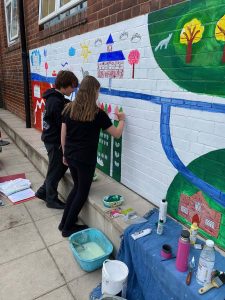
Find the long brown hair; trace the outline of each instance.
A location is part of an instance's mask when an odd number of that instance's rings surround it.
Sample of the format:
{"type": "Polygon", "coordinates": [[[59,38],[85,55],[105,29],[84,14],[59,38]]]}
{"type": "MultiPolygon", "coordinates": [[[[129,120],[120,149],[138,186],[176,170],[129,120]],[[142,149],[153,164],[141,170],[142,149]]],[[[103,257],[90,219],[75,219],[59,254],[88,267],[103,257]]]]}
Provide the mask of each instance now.
{"type": "Polygon", "coordinates": [[[63,111],[63,115],[68,114],[71,119],[79,121],[93,121],[95,117],[95,116],[99,109],[96,103],[97,98],[97,94],[99,90],[100,86],[100,84],[96,78],[92,76],[86,76],[82,81],[81,83],[75,99],[74,101],[66,105],[65,109],[63,111]]]}

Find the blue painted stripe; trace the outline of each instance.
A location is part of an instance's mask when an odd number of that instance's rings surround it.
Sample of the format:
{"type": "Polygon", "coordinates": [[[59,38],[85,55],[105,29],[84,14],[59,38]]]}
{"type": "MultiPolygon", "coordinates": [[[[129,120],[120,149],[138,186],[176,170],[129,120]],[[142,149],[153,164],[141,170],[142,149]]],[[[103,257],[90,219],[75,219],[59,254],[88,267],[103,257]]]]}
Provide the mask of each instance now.
{"type": "MultiPolygon", "coordinates": [[[[194,101],[179,99],[162,97],[139,93],[132,92],[128,91],[124,91],[105,88],[101,88],[100,92],[104,95],[107,95],[146,101],[159,105],[161,105],[160,128],[160,135],[163,148],[169,160],[178,171],[190,182],[206,193],[222,206],[225,207],[225,194],[201,179],[199,178],[186,167],[182,162],[178,156],[173,146],[171,138],[170,129],[170,117],[171,107],[177,107],[194,110],[205,111],[216,113],[225,113],[225,104],[213,103],[206,102],[200,101],[194,101]]],[[[47,77],[32,73],[31,78],[32,80],[48,82],[49,83],[55,83],[55,77],[47,77]]]]}
{"type": "Polygon", "coordinates": [[[209,195],[212,198],[219,204],[225,207],[225,194],[206,182],[199,178],[185,166],[178,156],[173,146],[171,138],[170,129],[170,114],[171,106],[167,104],[163,104],[161,108],[160,125],[160,136],[162,145],[167,157],[172,164],[186,179],[197,187],[202,191],[209,195]]]}
{"type": "Polygon", "coordinates": [[[48,77],[40,75],[36,73],[31,73],[31,80],[33,81],[46,82],[52,84],[56,83],[55,82],[56,77],[48,77]]]}
{"type": "MultiPolygon", "coordinates": [[[[125,98],[129,98],[131,99],[147,101],[156,104],[161,105],[165,103],[173,107],[177,107],[195,110],[205,111],[212,112],[221,113],[225,113],[225,104],[213,103],[200,101],[182,100],[184,99],[169,98],[151,95],[148,94],[138,93],[123,90],[119,90],[104,88],[102,87],[100,91],[101,94],[106,95],[115,96],[125,98]]],[[[55,77],[46,77],[35,73],[31,73],[31,80],[46,82],[54,84],[55,81],[55,77]]]]}

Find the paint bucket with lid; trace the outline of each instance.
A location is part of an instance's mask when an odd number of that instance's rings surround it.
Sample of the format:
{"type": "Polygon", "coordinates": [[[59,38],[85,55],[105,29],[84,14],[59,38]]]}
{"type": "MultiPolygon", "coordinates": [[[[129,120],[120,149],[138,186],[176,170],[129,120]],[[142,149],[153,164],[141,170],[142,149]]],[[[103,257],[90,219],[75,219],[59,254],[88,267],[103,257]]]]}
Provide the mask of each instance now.
{"type": "Polygon", "coordinates": [[[116,296],[116,295],[124,297],[126,297],[127,280],[129,271],[128,268],[126,264],[118,260],[108,260],[108,259],[104,261],[102,269],[102,294],[107,294],[116,296]]]}

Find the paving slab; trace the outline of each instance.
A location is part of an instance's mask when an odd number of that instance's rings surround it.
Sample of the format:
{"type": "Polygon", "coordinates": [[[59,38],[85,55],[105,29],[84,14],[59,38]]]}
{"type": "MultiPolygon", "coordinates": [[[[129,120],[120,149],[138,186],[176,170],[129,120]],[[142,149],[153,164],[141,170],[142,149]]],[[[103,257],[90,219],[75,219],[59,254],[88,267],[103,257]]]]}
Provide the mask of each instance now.
{"type": "Polygon", "coordinates": [[[69,286],[72,292],[76,299],[81,300],[88,300],[89,298],[89,296],[92,291],[101,281],[101,270],[97,270],[81,277],[69,283],[69,286]]]}
{"type": "Polygon", "coordinates": [[[66,281],[67,282],[77,278],[86,274],[86,272],[81,269],[75,260],[71,250],[70,249],[68,239],[64,239],[64,241],[55,245],[49,247],[49,251],[51,252],[52,256],[56,262],[58,266],[66,281]]]}
{"type": "Polygon", "coordinates": [[[4,207],[1,206],[0,209],[0,231],[8,229],[24,224],[32,222],[31,218],[24,205],[22,204],[18,204],[16,205],[12,205],[4,207]]]}
{"type": "Polygon", "coordinates": [[[62,210],[55,209],[51,209],[46,207],[46,203],[44,201],[37,198],[33,198],[35,199],[30,201],[24,203],[24,204],[28,210],[34,221],[35,221],[53,216],[59,214],[63,215],[62,214],[62,210]]]}
{"type": "Polygon", "coordinates": [[[49,246],[65,240],[62,236],[60,231],[58,230],[58,226],[61,220],[61,214],[58,214],[35,222],[40,234],[44,240],[47,246],[49,246]]]}
{"type": "MultiPolygon", "coordinates": [[[[43,296],[36,298],[36,300],[57,300],[55,299],[62,300],[74,300],[74,298],[71,293],[67,287],[68,286],[64,286],[60,288],[55,290],[54,291],[47,294],[43,296]]],[[[88,300],[88,298],[86,299],[88,300]]]]}
{"type": "Polygon", "coordinates": [[[65,282],[54,262],[47,250],[40,250],[40,251],[30,254],[18,259],[9,262],[5,264],[0,265],[0,276],[1,280],[0,297],[1,300],[32,300],[65,284],[65,282]]]}
{"type": "Polygon", "coordinates": [[[36,228],[32,222],[28,224],[24,225],[0,232],[0,264],[1,264],[14,259],[45,248],[45,246],[41,238],[38,233],[36,228]]]}

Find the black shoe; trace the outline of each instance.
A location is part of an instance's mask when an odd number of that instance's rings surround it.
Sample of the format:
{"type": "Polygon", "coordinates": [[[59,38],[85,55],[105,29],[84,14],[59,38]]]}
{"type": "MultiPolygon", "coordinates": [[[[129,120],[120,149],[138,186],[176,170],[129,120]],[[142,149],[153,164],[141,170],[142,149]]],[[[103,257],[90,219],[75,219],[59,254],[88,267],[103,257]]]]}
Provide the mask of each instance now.
{"type": "Polygon", "coordinates": [[[0,140],[0,146],[5,146],[10,144],[10,142],[2,140],[0,140]]]}
{"type": "Polygon", "coordinates": [[[35,198],[36,197],[46,202],[46,195],[43,194],[38,192],[38,190],[35,194],[35,198]]]}
{"type": "Polygon", "coordinates": [[[51,202],[47,202],[46,205],[48,208],[60,209],[64,209],[65,207],[65,203],[62,202],[58,200],[58,201],[51,202]]]}
{"type": "MultiPolygon", "coordinates": [[[[64,226],[60,221],[60,224],[58,226],[58,230],[61,231],[62,231],[64,226]]],[[[77,218],[73,221],[77,222],[78,220],[78,218],[77,218]]],[[[79,225],[81,224],[77,224],[74,226],[79,225]]]]}
{"type": "Polygon", "coordinates": [[[90,228],[86,225],[75,225],[72,229],[68,230],[62,230],[62,236],[64,237],[68,237],[74,233],[90,228]]]}

